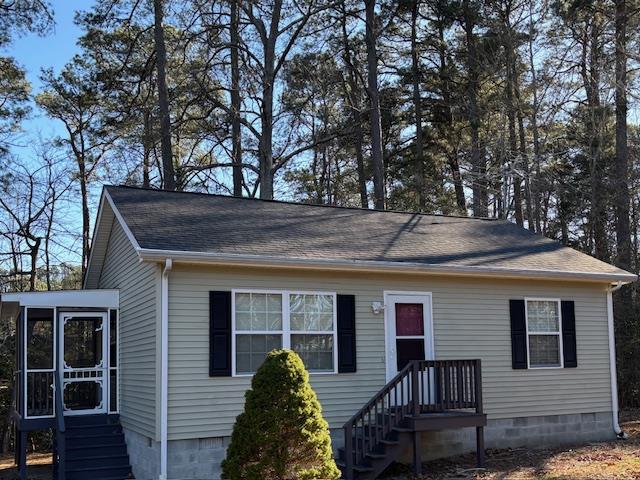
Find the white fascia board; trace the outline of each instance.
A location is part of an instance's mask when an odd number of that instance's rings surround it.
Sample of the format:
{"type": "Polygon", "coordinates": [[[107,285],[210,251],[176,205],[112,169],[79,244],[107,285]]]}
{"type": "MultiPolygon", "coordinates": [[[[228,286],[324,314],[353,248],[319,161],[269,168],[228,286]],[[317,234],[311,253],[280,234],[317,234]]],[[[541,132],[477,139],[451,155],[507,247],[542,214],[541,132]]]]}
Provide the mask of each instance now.
{"type": "Polygon", "coordinates": [[[282,268],[300,268],[304,269],[399,273],[413,273],[473,277],[492,277],[496,278],[583,281],[609,284],[615,282],[630,283],[637,280],[637,276],[629,273],[606,273],[571,271],[559,271],[524,269],[516,269],[497,267],[457,266],[403,262],[345,260],[286,258],[278,258],[256,255],[221,254],[208,252],[190,252],[139,248],[137,253],[142,261],[163,262],[168,258],[181,263],[282,268]]]}
{"type": "Polygon", "coordinates": [[[21,306],[36,307],[71,307],[94,308],[119,308],[119,291],[112,289],[97,289],[93,290],[72,290],[52,291],[30,292],[18,292],[2,293],[1,298],[2,302],[18,302],[21,306]]]}
{"type": "Polygon", "coordinates": [[[124,231],[127,237],[133,246],[136,251],[142,250],[138,242],[127,224],[124,220],[121,214],[117,208],[107,189],[105,189],[104,194],[105,198],[109,204],[116,218],[120,224],[124,231]]]}
{"type": "MultiPolygon", "coordinates": [[[[106,202],[108,204],[126,235],[136,251],[137,253],[140,249],[140,246],[133,234],[121,215],[106,188],[103,188],[97,216],[92,238],[90,254],[88,262],[89,268],[92,264],[95,248],[94,248],[97,231],[100,226],[101,220],[106,202]]],[[[86,272],[83,281],[83,288],[87,288],[87,282],[88,276],[86,272]]]]}

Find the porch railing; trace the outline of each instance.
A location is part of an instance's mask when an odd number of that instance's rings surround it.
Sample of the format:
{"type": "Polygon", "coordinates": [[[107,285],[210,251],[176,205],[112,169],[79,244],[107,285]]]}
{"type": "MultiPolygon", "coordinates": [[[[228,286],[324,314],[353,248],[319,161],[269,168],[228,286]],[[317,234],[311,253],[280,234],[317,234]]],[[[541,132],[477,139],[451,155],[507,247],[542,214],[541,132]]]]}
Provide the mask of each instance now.
{"type": "Polygon", "coordinates": [[[354,465],[363,463],[367,454],[373,454],[378,445],[392,432],[400,430],[408,418],[424,414],[431,414],[453,410],[474,410],[478,413],[482,413],[481,360],[425,360],[423,361],[411,361],[344,425],[345,445],[345,460],[347,472],[353,473],[354,465]]]}
{"type": "Polygon", "coordinates": [[[54,396],[52,390],[54,383],[55,371],[28,371],[25,378],[27,395],[26,398],[26,406],[25,417],[53,416],[54,396]]]}

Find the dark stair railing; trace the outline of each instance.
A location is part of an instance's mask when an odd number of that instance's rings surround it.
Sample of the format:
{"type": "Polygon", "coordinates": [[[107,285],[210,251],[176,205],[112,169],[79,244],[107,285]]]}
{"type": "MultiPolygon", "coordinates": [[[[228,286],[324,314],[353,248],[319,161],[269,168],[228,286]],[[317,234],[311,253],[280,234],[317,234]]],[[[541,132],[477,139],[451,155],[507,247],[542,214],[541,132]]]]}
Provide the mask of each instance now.
{"type": "Polygon", "coordinates": [[[60,378],[57,371],[54,376],[55,380],[55,419],[56,419],[54,447],[54,478],[57,480],[66,480],[66,430],[64,414],[63,393],[60,378]]]}
{"type": "Polygon", "coordinates": [[[354,478],[354,471],[366,464],[368,459],[382,458],[385,445],[393,444],[392,437],[400,433],[415,431],[407,427],[407,422],[420,416],[458,410],[474,410],[478,414],[482,414],[481,360],[425,360],[410,362],[348,421],[344,425],[344,478],[350,479],[354,478]]]}

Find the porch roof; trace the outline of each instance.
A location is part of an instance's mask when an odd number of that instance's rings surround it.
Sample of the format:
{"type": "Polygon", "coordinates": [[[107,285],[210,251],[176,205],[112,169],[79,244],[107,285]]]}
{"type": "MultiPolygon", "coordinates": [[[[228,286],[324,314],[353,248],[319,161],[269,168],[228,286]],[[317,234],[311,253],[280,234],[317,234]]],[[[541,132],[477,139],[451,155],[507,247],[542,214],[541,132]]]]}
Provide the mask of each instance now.
{"type": "Polygon", "coordinates": [[[23,292],[12,292],[0,294],[0,318],[5,315],[12,315],[16,314],[20,307],[58,307],[81,308],[119,308],[119,291],[114,289],[96,289],[94,290],[75,290],[53,291],[23,292]]]}

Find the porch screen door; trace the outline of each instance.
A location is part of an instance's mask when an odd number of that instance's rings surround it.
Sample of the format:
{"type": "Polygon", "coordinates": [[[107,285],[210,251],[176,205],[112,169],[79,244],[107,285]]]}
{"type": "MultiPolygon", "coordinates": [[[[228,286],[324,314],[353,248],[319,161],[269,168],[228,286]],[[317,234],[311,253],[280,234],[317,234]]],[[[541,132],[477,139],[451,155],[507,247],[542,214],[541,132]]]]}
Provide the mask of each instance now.
{"type": "Polygon", "coordinates": [[[63,400],[65,415],[107,413],[108,367],[107,362],[108,334],[108,320],[106,312],[72,312],[60,314],[60,337],[62,341],[61,369],[62,375],[63,400]]]}

